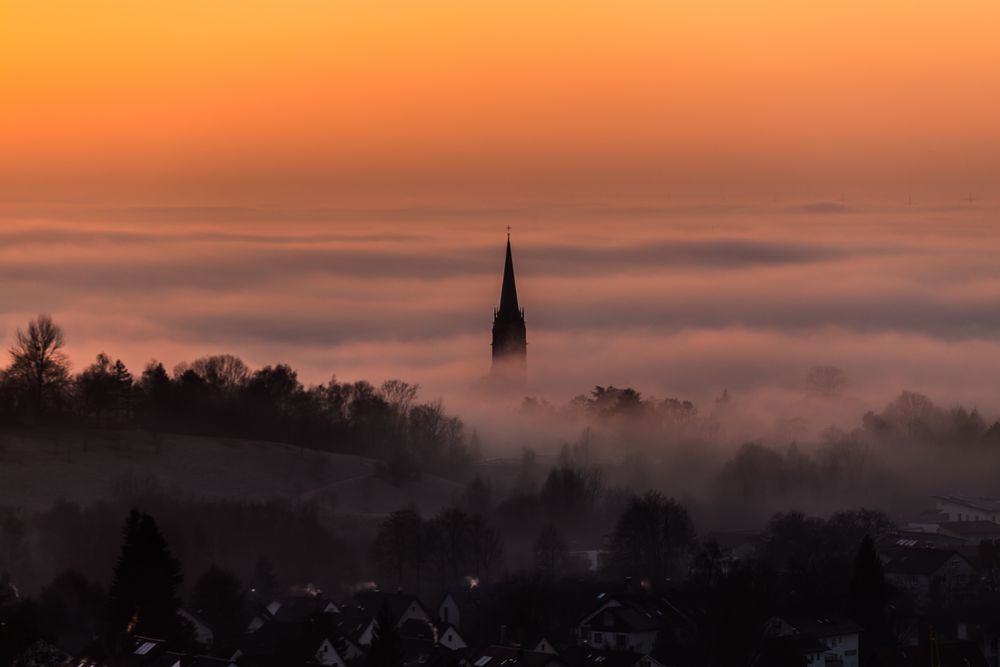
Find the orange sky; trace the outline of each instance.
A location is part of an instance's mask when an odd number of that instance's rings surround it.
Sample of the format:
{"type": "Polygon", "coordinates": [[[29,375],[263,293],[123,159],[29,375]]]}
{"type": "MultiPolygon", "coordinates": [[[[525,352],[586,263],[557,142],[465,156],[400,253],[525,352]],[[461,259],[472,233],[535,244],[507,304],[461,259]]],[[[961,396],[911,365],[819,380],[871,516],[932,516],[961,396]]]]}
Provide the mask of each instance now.
{"type": "Polygon", "coordinates": [[[1000,3],[990,0],[913,1],[717,1],[381,0],[173,0],[169,2],[0,0],[0,201],[176,205],[201,203],[274,204],[496,200],[647,201],[671,196],[791,193],[831,197],[843,190],[892,197],[910,190],[947,201],[973,190],[986,199],[1000,186],[1000,3]]]}

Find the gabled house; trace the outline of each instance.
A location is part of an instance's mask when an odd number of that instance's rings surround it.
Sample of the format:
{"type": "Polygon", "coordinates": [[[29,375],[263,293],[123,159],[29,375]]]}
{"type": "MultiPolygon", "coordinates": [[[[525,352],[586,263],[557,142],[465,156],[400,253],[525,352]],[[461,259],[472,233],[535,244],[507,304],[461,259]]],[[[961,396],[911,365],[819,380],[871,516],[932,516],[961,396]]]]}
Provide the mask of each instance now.
{"type": "Polygon", "coordinates": [[[598,649],[636,653],[647,655],[653,652],[658,636],[665,631],[677,637],[687,625],[687,620],[682,612],[665,598],[651,594],[626,593],[612,596],[600,594],[597,606],[577,623],[576,634],[579,643],[598,649]]]}
{"type": "MultiPolygon", "coordinates": [[[[817,643],[824,648],[821,652],[823,661],[829,662],[831,654],[844,667],[859,667],[859,650],[861,627],[849,619],[833,616],[783,616],[772,619],[770,623],[771,629],[777,636],[801,638],[804,646],[817,643]]],[[[811,660],[821,663],[816,651],[810,650],[809,655],[811,660]]]]}
{"type": "Polygon", "coordinates": [[[961,599],[970,592],[977,579],[977,573],[970,561],[956,551],[931,549],[905,549],[900,551],[885,565],[884,572],[887,580],[895,586],[908,592],[919,609],[926,609],[931,603],[950,604],[961,599]]]}

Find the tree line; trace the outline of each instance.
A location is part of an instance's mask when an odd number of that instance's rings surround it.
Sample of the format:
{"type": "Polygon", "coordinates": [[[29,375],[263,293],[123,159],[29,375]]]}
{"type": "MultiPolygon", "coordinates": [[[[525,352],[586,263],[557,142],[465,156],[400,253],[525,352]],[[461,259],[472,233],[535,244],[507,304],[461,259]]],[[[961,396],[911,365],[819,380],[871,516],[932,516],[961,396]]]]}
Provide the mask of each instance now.
{"type": "Polygon", "coordinates": [[[458,473],[472,461],[474,444],[460,419],[446,414],[440,402],[418,401],[418,386],[392,379],[377,387],[366,381],[340,382],[334,377],[327,383],[304,387],[294,369],[283,363],[252,370],[239,357],[229,354],[212,355],[176,365],[170,373],[161,362],[151,361],[136,378],[123,362],[102,352],[81,372],[73,374],[65,351],[66,333],[47,315],[40,315],[16,332],[8,367],[0,372],[0,422],[10,425],[64,425],[121,428],[278,441],[328,451],[363,455],[381,460],[380,473],[396,483],[417,477],[423,468],[446,473],[458,473]]]}

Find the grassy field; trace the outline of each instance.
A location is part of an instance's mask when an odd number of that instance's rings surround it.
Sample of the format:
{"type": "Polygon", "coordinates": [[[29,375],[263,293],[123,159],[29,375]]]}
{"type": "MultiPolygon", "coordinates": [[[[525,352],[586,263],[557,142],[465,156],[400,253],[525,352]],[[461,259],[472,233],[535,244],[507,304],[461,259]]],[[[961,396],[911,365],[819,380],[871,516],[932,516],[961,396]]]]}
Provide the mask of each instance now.
{"type": "Polygon", "coordinates": [[[456,483],[430,476],[397,489],[372,476],[375,460],[357,456],[324,453],[278,443],[114,430],[7,430],[0,430],[0,505],[41,510],[61,498],[85,504],[137,486],[155,485],[164,492],[180,497],[265,500],[276,498],[330,501],[338,514],[381,514],[412,503],[426,512],[432,512],[451,500],[460,489],[456,483]]]}

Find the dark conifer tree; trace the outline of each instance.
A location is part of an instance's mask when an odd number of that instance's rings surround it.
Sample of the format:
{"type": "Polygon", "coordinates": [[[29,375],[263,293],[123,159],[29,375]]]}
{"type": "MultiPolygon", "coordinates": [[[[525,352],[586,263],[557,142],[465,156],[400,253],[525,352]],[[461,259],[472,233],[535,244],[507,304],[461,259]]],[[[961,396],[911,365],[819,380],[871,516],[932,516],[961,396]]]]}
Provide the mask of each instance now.
{"type": "Polygon", "coordinates": [[[109,625],[113,637],[123,633],[156,637],[176,642],[182,640],[182,624],[177,612],[181,603],[177,593],[182,580],[179,562],[173,557],[154,519],[148,515],[133,508],[125,523],[123,544],[109,592],[109,625]]]}
{"type": "Polygon", "coordinates": [[[861,543],[856,559],[849,589],[851,614],[865,630],[866,651],[882,645],[889,639],[888,626],[886,616],[886,606],[888,599],[888,591],[880,558],[870,535],[865,535],[861,543]]]}
{"type": "Polygon", "coordinates": [[[384,601],[377,617],[368,656],[368,667],[400,667],[403,663],[400,636],[394,620],[388,606],[388,602],[384,601]]]}

